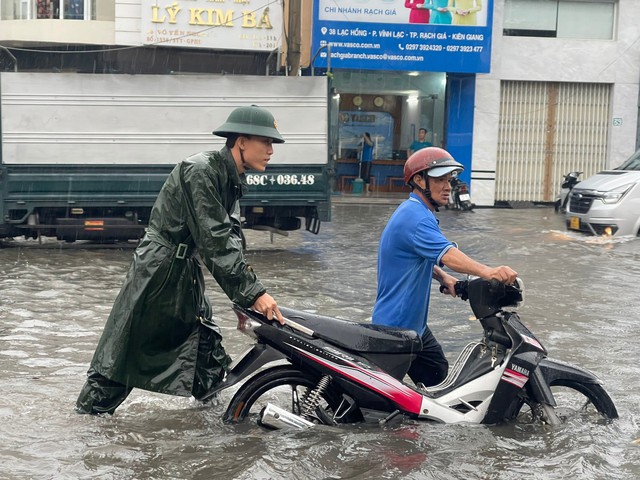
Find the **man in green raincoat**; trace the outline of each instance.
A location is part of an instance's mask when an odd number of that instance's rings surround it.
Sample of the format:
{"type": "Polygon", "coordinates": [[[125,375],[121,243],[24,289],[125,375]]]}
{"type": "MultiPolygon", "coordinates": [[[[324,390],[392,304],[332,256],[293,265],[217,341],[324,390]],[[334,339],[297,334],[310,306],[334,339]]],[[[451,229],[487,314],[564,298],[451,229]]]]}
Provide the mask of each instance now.
{"type": "Polygon", "coordinates": [[[239,203],[245,185],[244,172],[249,169],[264,171],[273,152],[272,143],[284,143],[271,112],[256,106],[235,108],[224,124],[212,133],[227,138],[223,150],[198,153],[178,164],[173,170],[161,190],[152,210],[147,233],[135,251],[134,258],[107,322],[93,357],[86,382],[77,400],[76,412],[89,414],[112,413],[123,402],[134,387],[167,394],[202,398],[222,381],[230,360],[223,347],[220,329],[213,321],[210,304],[204,293],[203,263],[232,302],[245,307],[252,307],[269,318],[285,323],[275,300],[269,295],[244,258],[239,203]]]}

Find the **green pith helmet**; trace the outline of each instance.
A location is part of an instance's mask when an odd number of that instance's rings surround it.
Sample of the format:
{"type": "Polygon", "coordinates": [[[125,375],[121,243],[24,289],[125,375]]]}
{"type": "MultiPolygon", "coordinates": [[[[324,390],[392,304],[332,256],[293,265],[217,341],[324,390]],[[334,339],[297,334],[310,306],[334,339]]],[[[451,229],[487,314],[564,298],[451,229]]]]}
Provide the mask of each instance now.
{"type": "Polygon", "coordinates": [[[260,136],[272,139],[274,143],[283,143],[285,141],[277,130],[277,123],[271,113],[265,109],[254,105],[235,108],[231,113],[225,123],[211,133],[215,135],[223,137],[227,137],[231,134],[251,135],[260,136]]]}

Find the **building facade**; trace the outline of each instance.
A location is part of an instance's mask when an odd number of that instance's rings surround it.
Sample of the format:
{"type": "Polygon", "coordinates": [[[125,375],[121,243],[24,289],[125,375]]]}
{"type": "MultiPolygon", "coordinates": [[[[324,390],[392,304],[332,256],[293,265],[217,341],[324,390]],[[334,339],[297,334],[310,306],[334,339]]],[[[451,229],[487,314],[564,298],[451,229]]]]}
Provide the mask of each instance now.
{"type": "Polygon", "coordinates": [[[85,73],[163,74],[186,73],[270,74],[278,71],[279,54],[283,41],[283,2],[255,1],[250,5],[231,1],[210,3],[206,0],[194,0],[163,3],[149,0],[0,0],[0,45],[5,48],[0,56],[0,67],[4,70],[15,68],[21,71],[59,71],[85,73]]]}
{"type": "MultiPolygon", "coordinates": [[[[367,119],[379,127],[381,114],[392,115],[392,135],[378,134],[392,146],[380,150],[378,163],[380,171],[390,164],[387,160],[401,160],[420,128],[428,129],[427,141],[446,148],[467,167],[462,179],[470,180],[473,199],[478,205],[489,206],[517,201],[552,202],[564,174],[577,169],[586,177],[602,169],[618,166],[635,150],[637,144],[640,55],[637,21],[640,17],[640,2],[633,0],[525,0],[405,1],[410,12],[383,0],[369,1],[370,9],[355,1],[336,3],[317,1],[312,50],[331,49],[317,65],[333,70],[342,118],[367,119]],[[424,15],[422,5],[437,6],[448,6],[451,13],[464,4],[476,17],[463,25],[450,18],[444,23],[439,17],[424,15]]],[[[338,135],[337,164],[356,154],[357,131],[374,127],[350,122],[345,135],[338,135]]],[[[402,183],[396,178],[387,180],[387,190],[402,183]]]]}
{"type": "Polygon", "coordinates": [[[640,2],[633,0],[496,0],[494,4],[492,59],[490,73],[478,75],[475,82],[472,189],[474,201],[486,206],[502,201],[551,201],[561,182],[562,176],[572,170],[582,171],[585,178],[603,169],[616,167],[635,151],[637,143],[639,82],[640,78],[640,32],[637,26],[640,19],[640,2]]]}
{"type": "Polygon", "coordinates": [[[513,201],[550,202],[566,172],[580,169],[586,177],[601,169],[616,167],[634,151],[637,143],[640,55],[637,22],[640,17],[640,2],[633,0],[464,0],[474,14],[455,20],[456,0],[407,1],[404,5],[389,0],[353,1],[209,2],[202,0],[163,3],[150,0],[0,0],[0,69],[28,71],[73,71],[85,73],[210,73],[268,75],[326,75],[330,77],[333,97],[328,139],[336,173],[334,189],[349,191],[349,182],[357,176],[362,133],[372,133],[375,143],[372,190],[402,191],[401,170],[411,144],[425,128],[428,142],[448,149],[467,167],[462,179],[469,181],[475,204],[489,206],[513,201]],[[440,18],[432,9],[427,17],[418,5],[452,4],[450,17],[440,18]]]}

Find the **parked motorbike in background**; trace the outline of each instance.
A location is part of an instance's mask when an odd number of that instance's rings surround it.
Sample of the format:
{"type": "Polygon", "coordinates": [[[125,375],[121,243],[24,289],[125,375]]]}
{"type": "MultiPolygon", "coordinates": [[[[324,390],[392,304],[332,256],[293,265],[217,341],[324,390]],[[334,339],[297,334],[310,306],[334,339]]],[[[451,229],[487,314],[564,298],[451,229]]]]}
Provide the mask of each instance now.
{"type": "Polygon", "coordinates": [[[561,189],[555,199],[554,208],[556,213],[566,213],[566,209],[567,205],[570,195],[571,191],[579,181],[578,179],[582,172],[574,171],[565,175],[563,181],[561,185],[561,189]]]}
{"type": "Polygon", "coordinates": [[[475,206],[475,204],[471,202],[468,185],[456,176],[452,176],[450,183],[452,188],[448,204],[445,208],[454,210],[471,211],[475,206]]]}
{"type": "Polygon", "coordinates": [[[255,339],[256,343],[233,363],[227,377],[218,390],[241,384],[228,406],[224,419],[231,423],[253,422],[267,428],[308,428],[317,425],[335,426],[357,423],[385,424],[397,416],[443,423],[495,424],[504,422],[560,424],[575,415],[592,420],[618,417],[615,406],[598,378],[582,368],[548,358],[546,348],[521,321],[518,314],[504,308],[517,306],[524,301],[524,287],[519,278],[513,286],[477,278],[456,283],[455,290],[460,299],[468,301],[483,330],[482,338],[465,346],[443,383],[432,387],[403,382],[408,366],[422,346],[420,336],[414,331],[365,323],[356,323],[291,309],[279,307],[287,319],[285,326],[269,320],[259,313],[234,305],[239,331],[255,339]]]}

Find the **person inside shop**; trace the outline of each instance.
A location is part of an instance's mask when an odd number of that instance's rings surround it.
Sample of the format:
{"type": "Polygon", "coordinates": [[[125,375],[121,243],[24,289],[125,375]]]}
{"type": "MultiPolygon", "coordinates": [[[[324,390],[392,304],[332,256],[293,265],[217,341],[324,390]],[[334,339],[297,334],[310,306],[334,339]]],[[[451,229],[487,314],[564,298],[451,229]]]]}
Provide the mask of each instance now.
{"type": "Polygon", "coordinates": [[[441,383],[448,373],[448,362],[439,343],[427,325],[432,280],[438,281],[444,289],[444,293],[456,296],[454,285],[458,279],[443,270],[445,266],[456,272],[481,277],[488,280],[494,279],[509,284],[516,280],[517,272],[508,266],[489,267],[470,258],[457,248],[456,244],[448,240],[441,231],[435,214],[440,207],[447,204],[451,189],[450,182],[453,174],[462,171],[464,167],[445,150],[435,147],[428,147],[415,152],[404,165],[404,180],[412,190],[409,197],[393,212],[380,237],[377,268],[377,296],[372,315],[372,323],[414,330],[421,336],[423,347],[409,367],[407,373],[417,385],[431,386],[441,383]]]}
{"type": "Polygon", "coordinates": [[[369,132],[364,132],[361,142],[360,173],[360,177],[364,182],[365,194],[370,194],[370,186],[371,168],[373,159],[374,143],[369,132]]]}
{"type": "Polygon", "coordinates": [[[424,128],[420,128],[418,132],[418,139],[414,140],[409,147],[407,151],[407,159],[414,153],[423,148],[431,147],[432,143],[426,140],[427,130],[424,128]]]}
{"type": "Polygon", "coordinates": [[[180,396],[192,396],[199,400],[206,400],[209,392],[221,382],[231,360],[222,345],[221,329],[214,322],[209,301],[205,294],[203,266],[208,269],[230,300],[244,307],[251,307],[269,318],[285,322],[276,302],[267,292],[244,256],[239,201],[246,186],[245,170],[265,171],[273,151],[273,143],[284,143],[272,114],[264,109],[253,105],[236,108],[213,134],[226,138],[226,145],[219,151],[200,152],[177,164],[162,187],[152,209],[147,232],[135,251],[133,260],[107,321],[89,368],[86,381],[77,399],[76,412],[86,414],[112,414],[134,388],[180,396]]]}

